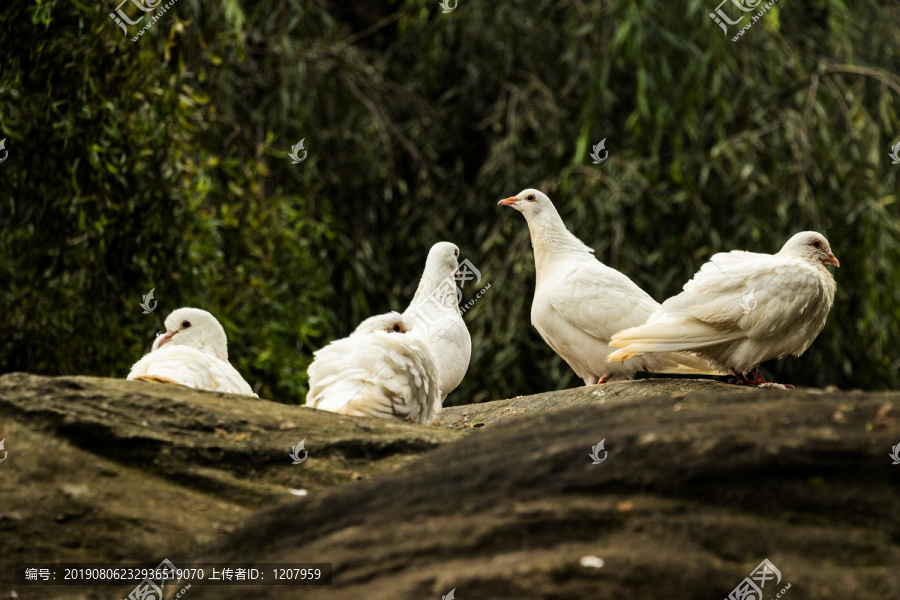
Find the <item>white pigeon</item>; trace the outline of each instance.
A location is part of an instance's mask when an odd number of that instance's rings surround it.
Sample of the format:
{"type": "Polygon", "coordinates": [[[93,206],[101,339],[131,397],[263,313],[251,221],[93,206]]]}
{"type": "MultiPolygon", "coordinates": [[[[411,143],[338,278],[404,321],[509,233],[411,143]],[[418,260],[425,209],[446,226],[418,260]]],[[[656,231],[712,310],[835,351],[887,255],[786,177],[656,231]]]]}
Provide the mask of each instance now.
{"type": "Polygon", "coordinates": [[[405,321],[411,325],[409,334],[426,342],[437,358],[441,382],[441,401],[460,384],[468,368],[471,356],[471,339],[458,305],[459,298],[454,276],[459,273],[459,248],[450,242],[440,242],[433,245],[428,254],[423,274],[413,299],[403,314],[405,321]]]}
{"type": "Polygon", "coordinates": [[[439,370],[432,352],[424,342],[408,334],[403,316],[396,312],[372,317],[362,322],[349,337],[334,341],[315,353],[315,359],[308,369],[309,389],[306,402],[311,407],[347,415],[402,419],[418,423],[430,423],[437,415],[441,407],[439,370]]]}
{"type": "Polygon", "coordinates": [[[762,362],[791,355],[799,356],[807,349],[823,327],[833,302],[836,289],[834,277],[824,265],[840,266],[824,236],[814,231],[804,231],[793,236],[776,255],[737,251],[716,254],[685,284],[681,293],[665,301],[645,325],[621,331],[614,336],[612,345],[624,347],[608,357],[610,361],[625,360],[643,353],[689,351],[734,374],[736,378],[730,382],[748,385],[768,384],[757,369],[762,362]],[[752,371],[752,380],[743,376],[752,371]]]}
{"type": "Polygon", "coordinates": [[[608,363],[605,358],[615,350],[608,345],[614,334],[626,328],[643,324],[659,306],[657,302],[622,273],[603,264],[594,257],[594,251],[583,243],[567,229],[550,199],[538,190],[526,189],[516,196],[499,201],[500,205],[511,206],[525,216],[530,232],[535,259],[536,285],[531,314],[532,323],[544,340],[588,385],[626,379],[638,371],[687,374],[718,374],[716,370],[698,358],[684,354],[669,354],[640,357],[621,363],[608,363]]]}
{"type": "Polygon", "coordinates": [[[214,316],[207,311],[195,308],[185,307],[171,312],[165,320],[167,331],[165,335],[158,336],[154,342],[151,351],[134,364],[126,379],[183,385],[191,388],[258,397],[240,374],[228,361],[227,338],[224,329],[214,316]]]}

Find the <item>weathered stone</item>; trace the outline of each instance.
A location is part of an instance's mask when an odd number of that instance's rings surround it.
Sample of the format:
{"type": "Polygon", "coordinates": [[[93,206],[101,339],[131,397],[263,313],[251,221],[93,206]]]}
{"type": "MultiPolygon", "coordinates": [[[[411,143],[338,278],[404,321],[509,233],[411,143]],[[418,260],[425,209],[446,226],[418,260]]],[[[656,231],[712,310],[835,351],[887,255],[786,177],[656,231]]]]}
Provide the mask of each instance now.
{"type": "MultiPolygon", "coordinates": [[[[764,600],[768,600],[789,583],[786,600],[896,600],[900,595],[900,469],[887,455],[900,440],[896,411],[899,394],[745,389],[709,381],[654,379],[587,387],[444,410],[438,427],[343,417],[301,408],[164,386],[80,377],[52,379],[18,374],[0,377],[0,438],[6,436],[10,459],[0,466],[0,587],[7,589],[11,562],[30,560],[134,561],[332,562],[334,585],[320,588],[192,586],[190,599],[387,598],[439,598],[455,588],[457,599],[722,599],[766,557],[782,572],[782,582],[764,587],[764,600]],[[291,465],[286,451],[304,437],[311,456],[303,465],[291,465]],[[588,455],[604,439],[605,460],[597,465],[588,455]],[[309,489],[309,496],[292,500],[287,487],[309,489]],[[586,555],[603,559],[601,568],[579,564],[586,555]]],[[[29,588],[27,598],[120,598],[131,588],[29,588]]]]}
{"type": "MultiPolygon", "coordinates": [[[[15,562],[44,561],[83,562],[154,562],[166,556],[184,556],[188,549],[222,535],[259,507],[293,499],[289,489],[317,490],[399,469],[440,444],[458,439],[464,432],[375,419],[354,419],[320,411],[239,396],[196,391],[185,387],[90,377],[51,378],[18,373],[0,376],[0,439],[6,438],[7,460],[0,465],[0,600],[12,589],[12,566],[15,562]],[[288,452],[303,439],[310,458],[294,466],[288,452]]],[[[116,588],[97,588],[95,596],[80,588],[29,588],[27,598],[111,598],[116,588]]]]}

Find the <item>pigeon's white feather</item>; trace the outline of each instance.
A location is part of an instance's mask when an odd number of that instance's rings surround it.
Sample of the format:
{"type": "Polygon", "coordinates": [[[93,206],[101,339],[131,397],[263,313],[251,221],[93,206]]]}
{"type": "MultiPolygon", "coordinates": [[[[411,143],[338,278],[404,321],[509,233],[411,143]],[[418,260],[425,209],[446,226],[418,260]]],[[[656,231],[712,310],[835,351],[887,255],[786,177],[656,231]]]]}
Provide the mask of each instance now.
{"type": "Polygon", "coordinates": [[[603,264],[594,257],[593,250],[568,231],[551,201],[540,191],[530,189],[501,202],[522,212],[528,223],[535,257],[536,285],[531,314],[532,323],[545,341],[588,384],[604,380],[624,379],[642,370],[660,373],[715,374],[719,372],[704,361],[686,354],[669,354],[640,357],[621,363],[608,363],[605,358],[615,350],[608,345],[614,334],[626,328],[644,323],[660,305],[625,275],[603,264]]]}
{"type": "Polygon", "coordinates": [[[825,237],[815,232],[802,232],[792,237],[779,253],[772,255],[738,251],[715,254],[683,288],[683,292],[665,301],[644,325],[621,331],[613,339],[612,345],[624,347],[609,357],[612,362],[646,353],[689,351],[724,369],[745,373],[756,368],[763,362],[793,354],[799,356],[808,348],[824,325],[836,291],[834,278],[824,265],[835,260],[825,237]]]}
{"type": "Polygon", "coordinates": [[[410,327],[409,335],[421,340],[433,350],[440,371],[441,389],[441,401],[460,384],[468,368],[471,356],[471,338],[460,311],[454,275],[458,269],[458,248],[450,242],[439,242],[430,249],[423,274],[413,300],[402,315],[410,327]]]}
{"type": "Polygon", "coordinates": [[[249,385],[231,364],[191,347],[178,345],[166,345],[141,358],[132,368],[126,379],[178,384],[196,389],[255,396],[249,385]]]}
{"type": "Polygon", "coordinates": [[[126,379],[165,383],[172,383],[198,389],[246,395],[258,397],[249,385],[228,361],[226,333],[217,319],[207,311],[189,307],[174,310],[166,319],[167,334],[154,340],[151,352],[142,357],[132,368],[126,379]]]}
{"type": "Polygon", "coordinates": [[[334,341],[315,353],[315,359],[308,369],[309,381],[307,406],[353,416],[406,419],[419,423],[430,423],[437,415],[441,407],[439,370],[433,353],[423,341],[406,333],[390,331],[390,325],[381,330],[373,330],[363,325],[388,316],[386,321],[399,322],[403,318],[397,312],[366,320],[350,337],[334,341]]]}

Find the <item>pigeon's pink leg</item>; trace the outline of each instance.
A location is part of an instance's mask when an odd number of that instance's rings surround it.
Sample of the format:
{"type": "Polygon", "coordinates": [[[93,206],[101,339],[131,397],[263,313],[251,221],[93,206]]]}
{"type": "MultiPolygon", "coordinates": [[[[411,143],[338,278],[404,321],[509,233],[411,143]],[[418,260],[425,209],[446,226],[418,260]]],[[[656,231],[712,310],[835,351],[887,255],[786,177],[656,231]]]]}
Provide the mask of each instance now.
{"type": "Polygon", "coordinates": [[[727,383],[735,385],[756,385],[749,380],[741,373],[736,372],[732,368],[732,372],[735,376],[735,378],[729,379],[727,383]]]}
{"type": "Polygon", "coordinates": [[[599,378],[597,384],[603,384],[607,382],[611,377],[612,376],[610,373],[599,378]]]}
{"type": "Polygon", "coordinates": [[[751,377],[747,380],[753,385],[760,385],[764,384],[769,383],[762,375],[757,367],[750,372],[751,377]]]}

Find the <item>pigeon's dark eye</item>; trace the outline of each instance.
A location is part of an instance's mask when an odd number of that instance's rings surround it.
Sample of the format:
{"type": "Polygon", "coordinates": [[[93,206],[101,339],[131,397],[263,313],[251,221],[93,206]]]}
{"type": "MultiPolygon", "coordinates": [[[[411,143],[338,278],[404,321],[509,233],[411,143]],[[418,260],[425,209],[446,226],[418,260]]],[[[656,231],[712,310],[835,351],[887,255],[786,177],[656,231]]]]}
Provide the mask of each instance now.
{"type": "Polygon", "coordinates": [[[180,326],[184,329],[190,328],[191,327],[191,323],[188,321],[182,321],[184,322],[180,326]]]}
{"type": "Polygon", "coordinates": [[[458,249],[454,251],[454,256],[457,257],[458,257],[459,253],[458,249]]]}
{"type": "Polygon", "coordinates": [[[401,333],[403,332],[403,328],[401,324],[399,323],[395,323],[391,329],[395,332],[401,333]]]}
{"type": "Polygon", "coordinates": [[[819,240],[815,240],[811,245],[816,248],[820,248],[821,247],[821,243],[819,240]]]}
{"type": "Polygon", "coordinates": [[[532,194],[530,194],[525,198],[529,201],[535,201],[535,196],[532,194]]]}

